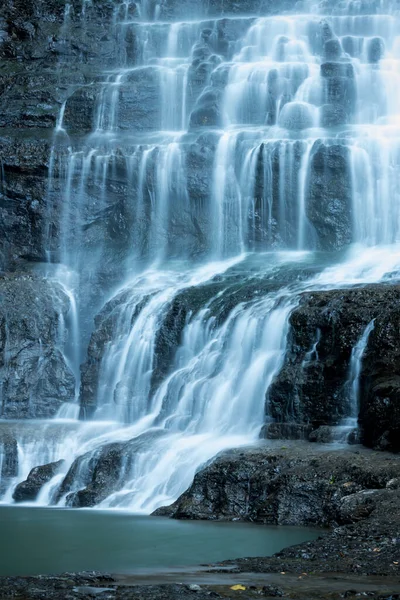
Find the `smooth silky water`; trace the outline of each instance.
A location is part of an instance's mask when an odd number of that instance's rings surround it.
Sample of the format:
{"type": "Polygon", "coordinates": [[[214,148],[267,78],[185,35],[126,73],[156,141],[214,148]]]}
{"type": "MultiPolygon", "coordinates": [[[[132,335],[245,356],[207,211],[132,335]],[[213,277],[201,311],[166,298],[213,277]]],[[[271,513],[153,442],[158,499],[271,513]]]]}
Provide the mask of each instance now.
{"type": "MultiPolygon", "coordinates": [[[[314,534],[233,524],[174,523],[109,512],[106,519],[103,509],[120,509],[145,514],[172,502],[189,486],[200,467],[224,449],[255,444],[264,423],[268,388],[284,363],[290,313],[298,304],[302,292],[400,280],[400,21],[394,0],[375,2],[373,13],[364,14],[358,2],[341,2],[334,14],[323,16],[314,2],[304,2],[305,14],[226,17],[235,34],[225,49],[218,47],[218,30],[227,22],[200,14],[179,23],[158,19],[162,8],[143,1],[134,20],[129,2],[116,9],[114,28],[121,45],[121,53],[103,75],[92,130],[83,143],[69,134],[64,103],[60,111],[50,163],[48,195],[54,194],[56,172],[62,173],[63,193],[58,264],[43,267],[47,275],[62,285],[72,305],[68,322],[60,322],[60,344],[77,379],[75,403],[66,404],[51,422],[1,423],[0,428],[14,427],[19,460],[17,476],[0,481],[0,502],[10,505],[15,487],[38,464],[65,459],[63,470],[41,490],[35,505],[54,506],[58,488],[75,459],[84,455],[68,493],[75,493],[87,485],[90,460],[104,444],[137,439],[135,454],[126,457],[117,487],[100,504],[97,512],[1,507],[2,528],[19,527],[11,542],[38,571],[91,568],[122,569],[166,562],[166,566],[270,552],[314,534]],[[325,172],[340,146],[350,190],[351,234],[345,250],[320,252],[322,242],[310,217],[309,188],[314,158],[321,143],[334,153],[320,170],[325,172]],[[102,355],[90,414],[80,413],[79,372],[96,315],[108,300],[112,300],[113,328],[102,355]],[[204,295],[203,304],[187,316],[169,369],[155,386],[153,377],[158,336],[171,304],[185,292],[204,295]],[[102,244],[92,248],[88,222],[97,226],[99,214],[111,215],[115,181],[124,181],[124,214],[129,224],[117,269],[110,259],[110,240],[105,235],[102,244]],[[131,89],[144,77],[154,88],[158,109],[148,116],[124,105],[131,89]],[[62,561],[55,552],[29,557],[30,547],[57,537],[65,555],[62,561]],[[207,61],[208,75],[201,86],[189,81],[196,58],[207,61]],[[220,121],[214,125],[200,109],[212,97],[219,100],[220,121]],[[335,90],[321,71],[321,64],[332,62],[338,73],[335,90]],[[204,158],[205,177],[193,183],[190,164],[204,158]],[[197,538],[204,539],[204,555],[185,551],[197,538]],[[323,43],[327,36],[336,41],[332,46],[335,59],[328,59],[323,43]],[[120,544],[114,557],[103,554],[104,544],[120,544]],[[164,553],[166,539],[176,540],[176,554],[164,553]],[[339,93],[349,101],[332,114],[339,93]],[[136,39],[135,59],[127,50],[130,39],[136,39]],[[200,139],[204,153],[193,152],[200,139]],[[124,559],[122,547],[133,557],[124,559]],[[131,545],[136,534],[141,542],[131,545]]],[[[363,356],[373,324],[369,325],[353,351],[347,382],[350,411],[343,426],[354,425],[358,409],[358,380],[363,356]]],[[[318,361],[318,332],[305,362],[318,361]]],[[[6,447],[0,443],[0,465],[6,462],[6,447]]],[[[8,539],[5,559],[14,570],[8,539]]],[[[58,506],[69,504],[67,494],[57,500],[58,506]]]]}
{"type": "Polygon", "coordinates": [[[241,523],[222,523],[181,521],[152,517],[138,517],[122,512],[61,509],[0,507],[0,576],[49,574],[94,570],[110,573],[166,572],[172,569],[181,570],[240,557],[269,556],[287,546],[314,539],[319,535],[318,531],[308,528],[260,526],[241,523]]]}

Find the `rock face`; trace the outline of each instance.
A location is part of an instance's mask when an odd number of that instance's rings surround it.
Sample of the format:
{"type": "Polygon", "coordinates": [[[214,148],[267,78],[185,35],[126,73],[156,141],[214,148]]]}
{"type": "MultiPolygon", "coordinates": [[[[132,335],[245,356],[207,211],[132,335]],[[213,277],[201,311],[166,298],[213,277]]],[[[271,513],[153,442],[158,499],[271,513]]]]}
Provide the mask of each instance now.
{"type": "Polygon", "coordinates": [[[62,354],[59,326],[60,317],[66,318],[69,308],[68,299],[59,286],[43,279],[26,276],[0,277],[0,372],[2,399],[0,410],[0,418],[6,419],[17,418],[46,418],[54,416],[63,402],[73,401],[75,393],[75,379],[62,354]]]}
{"type": "Polygon", "coordinates": [[[374,320],[375,326],[369,337],[367,347],[363,356],[359,384],[359,402],[361,438],[366,445],[400,451],[399,439],[398,392],[397,380],[399,375],[398,349],[396,340],[399,330],[400,287],[396,286],[373,285],[360,288],[305,293],[298,308],[291,315],[288,348],[283,368],[269,390],[267,401],[267,412],[276,422],[309,425],[314,429],[323,426],[340,425],[343,419],[350,416],[352,397],[350,365],[353,350],[370,322],[374,320]]]}
{"type": "Polygon", "coordinates": [[[54,499],[55,504],[65,495],[66,505],[74,508],[91,507],[99,504],[112,493],[121,489],[126,481],[131,478],[131,474],[136,458],[140,458],[140,454],[146,451],[159,435],[164,435],[161,431],[142,435],[132,440],[104,445],[77,458],[72,465],[58,490],[54,499]]]}
{"type": "Polygon", "coordinates": [[[265,446],[255,449],[240,449],[223,453],[197,474],[191,487],[172,506],[156,510],[155,514],[185,519],[217,519],[228,520],[237,519],[269,524],[327,526],[356,522],[371,513],[382,500],[390,481],[400,473],[400,461],[396,458],[382,459],[366,450],[354,452],[348,451],[327,451],[318,449],[307,443],[297,443],[296,446],[290,444],[284,449],[277,449],[277,444],[265,446]]]}
{"type": "MultiPolygon", "coordinates": [[[[55,183],[50,191],[48,183],[53,130],[63,102],[73,93],[75,88],[91,84],[97,73],[116,56],[116,39],[109,36],[114,4],[108,0],[100,0],[93,3],[78,0],[68,3],[63,0],[40,2],[33,0],[4,0],[0,8],[0,269],[15,269],[32,261],[45,260],[45,250],[58,248],[58,227],[62,196],[62,186],[57,180],[60,173],[57,167],[65,150],[64,140],[53,153],[55,183]]],[[[84,130],[81,117],[80,130],[84,130]]],[[[81,109],[75,113],[81,115],[81,109]]]]}
{"type": "Polygon", "coordinates": [[[400,306],[398,301],[390,310],[382,310],[382,306],[378,305],[380,309],[363,358],[363,366],[360,379],[360,409],[359,420],[362,430],[362,440],[365,445],[383,449],[400,451],[400,350],[398,341],[400,330],[400,306]]]}
{"type": "Polygon", "coordinates": [[[17,502],[35,501],[42,487],[47,483],[59,472],[65,462],[61,460],[56,462],[36,467],[31,470],[26,480],[17,485],[13,494],[13,499],[17,502]]]}
{"type": "Polygon", "coordinates": [[[352,239],[351,199],[352,195],[348,147],[336,145],[327,146],[317,142],[312,152],[310,171],[307,210],[307,217],[313,229],[310,233],[317,247],[326,250],[334,250],[342,248],[349,244],[352,239]]]}
{"type": "Polygon", "coordinates": [[[18,475],[18,448],[17,441],[12,431],[2,428],[0,431],[0,462],[1,466],[0,475],[0,494],[6,491],[9,481],[18,475]]]}

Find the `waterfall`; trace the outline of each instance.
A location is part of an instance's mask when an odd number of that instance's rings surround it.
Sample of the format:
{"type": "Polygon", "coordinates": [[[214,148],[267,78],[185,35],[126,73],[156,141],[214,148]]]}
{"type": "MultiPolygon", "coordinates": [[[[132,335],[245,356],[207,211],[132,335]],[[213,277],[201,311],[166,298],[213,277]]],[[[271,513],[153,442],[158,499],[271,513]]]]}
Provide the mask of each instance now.
{"type": "Polygon", "coordinates": [[[361,337],[352,351],[350,362],[349,376],[350,402],[351,413],[345,424],[353,427],[357,427],[357,420],[359,409],[359,385],[363,356],[367,347],[369,337],[374,328],[375,320],[372,320],[367,326],[361,337]]]}
{"type": "MultiPolygon", "coordinates": [[[[284,363],[290,315],[306,291],[326,290],[399,278],[400,264],[400,19],[394,0],[375,3],[373,14],[363,2],[296,3],[297,10],[283,14],[215,15],[200,2],[197,15],[176,16],[174,3],[139,2],[116,3],[110,34],[118,40],[119,51],[95,81],[73,92],[60,107],[50,162],[48,203],[58,192],[62,200],[57,215],[58,239],[48,253],[60,264],[50,272],[61,284],[71,304],[68,322],[60,322],[60,338],[77,382],[84,373],[74,404],[62,407],[54,421],[39,424],[37,434],[16,432],[19,468],[0,490],[2,502],[10,502],[14,488],[36,465],[64,459],[63,471],[43,488],[37,503],[52,503],[73,461],[81,458],[69,489],[56,501],[60,504],[87,485],[92,462],[105,444],[135,442],[125,454],[117,485],[99,505],[106,508],[120,507],[147,513],[176,499],[190,484],[198,469],[223,449],[256,443],[266,418],[268,389],[284,363]],[[85,121],[86,135],[79,130],[85,121]]],[[[372,320],[352,352],[348,384],[351,391],[351,419],[357,419],[359,379],[363,354],[374,325],[372,320]]],[[[302,365],[305,370],[317,357],[322,333],[319,329],[302,365]]],[[[69,14],[67,9],[62,36],[68,38],[69,14]]],[[[0,474],[4,469],[5,454],[0,440],[0,474]]]]}

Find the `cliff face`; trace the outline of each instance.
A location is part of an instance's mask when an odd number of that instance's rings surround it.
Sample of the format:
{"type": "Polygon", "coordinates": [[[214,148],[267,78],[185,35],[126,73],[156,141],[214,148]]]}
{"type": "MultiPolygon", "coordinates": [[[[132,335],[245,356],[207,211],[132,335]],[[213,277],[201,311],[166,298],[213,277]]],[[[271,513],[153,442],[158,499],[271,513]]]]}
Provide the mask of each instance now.
{"type": "Polygon", "coordinates": [[[63,103],[76,87],[91,85],[99,77],[100,69],[112,61],[116,51],[116,42],[109,33],[114,3],[105,1],[95,3],[55,1],[51,2],[15,1],[7,0],[0,8],[0,235],[0,268],[4,270],[24,269],[33,261],[46,261],[45,250],[57,246],[61,196],[59,181],[59,158],[67,151],[62,142],[52,153],[54,128],[63,103]],[[48,180],[51,167],[55,180],[51,191],[48,180]]]}
{"type": "Polygon", "coordinates": [[[34,274],[37,263],[56,260],[58,240],[61,205],[60,158],[67,152],[65,144],[54,145],[54,130],[62,104],[77,86],[91,85],[99,75],[99,71],[115,54],[115,41],[108,35],[113,9],[113,2],[22,1],[5,0],[0,7],[0,235],[1,351],[2,391],[1,418],[41,418],[54,416],[63,402],[73,400],[75,395],[75,377],[63,356],[65,329],[60,331],[60,317],[67,324],[70,308],[68,298],[60,287],[34,274]],[[54,175],[53,186],[49,187],[49,173],[54,175]]]}

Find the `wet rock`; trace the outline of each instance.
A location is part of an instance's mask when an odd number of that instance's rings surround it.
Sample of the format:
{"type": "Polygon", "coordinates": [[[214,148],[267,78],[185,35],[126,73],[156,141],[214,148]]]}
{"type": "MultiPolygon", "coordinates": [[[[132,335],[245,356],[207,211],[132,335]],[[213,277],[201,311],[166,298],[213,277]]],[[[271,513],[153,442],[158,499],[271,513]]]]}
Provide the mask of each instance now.
{"type": "Polygon", "coordinates": [[[342,53],[342,49],[341,45],[340,40],[336,38],[331,39],[326,41],[324,45],[324,56],[326,60],[336,60],[340,57],[342,53]]]}
{"type": "Polygon", "coordinates": [[[333,104],[341,107],[345,112],[349,119],[353,117],[355,111],[356,97],[356,85],[354,77],[338,75],[333,75],[325,78],[325,96],[327,104],[333,104]]]}
{"type": "Polygon", "coordinates": [[[274,0],[244,0],[240,2],[236,0],[216,0],[211,3],[206,0],[201,0],[201,3],[196,0],[169,0],[161,5],[161,16],[166,19],[184,19],[188,14],[200,16],[213,16],[247,15],[251,16],[255,14],[275,15],[283,11],[293,10],[297,0],[281,0],[277,2],[274,0]]]}
{"type": "Polygon", "coordinates": [[[347,147],[335,144],[331,146],[316,142],[311,152],[310,163],[310,170],[306,195],[306,213],[310,228],[307,237],[315,247],[327,250],[336,250],[344,247],[352,241],[352,225],[351,202],[352,196],[349,151],[347,147]]]}
{"type": "Polygon", "coordinates": [[[221,125],[220,102],[220,93],[216,90],[209,90],[200,97],[195,108],[192,112],[190,118],[190,128],[207,127],[215,127],[221,125]]]}
{"type": "Polygon", "coordinates": [[[400,468],[400,462],[394,457],[384,460],[367,450],[354,452],[346,450],[320,451],[306,443],[287,444],[282,449],[268,441],[268,445],[255,449],[240,449],[224,452],[196,475],[192,485],[173,505],[156,510],[155,514],[185,519],[216,519],[229,520],[236,519],[273,524],[325,526],[346,523],[352,520],[366,518],[370,513],[370,499],[379,500],[387,497],[386,485],[400,468]]]}
{"type": "Polygon", "coordinates": [[[1,158],[0,187],[0,269],[7,270],[24,267],[28,262],[45,260],[43,245],[45,226],[45,220],[48,215],[48,207],[46,207],[46,180],[48,169],[50,148],[49,141],[44,139],[39,136],[35,139],[28,137],[18,140],[8,135],[0,137],[0,154],[1,158]]]}
{"type": "MultiPolygon", "coordinates": [[[[88,348],[87,358],[81,369],[80,405],[81,407],[81,418],[90,419],[97,406],[97,394],[101,364],[107,345],[114,337],[117,331],[119,311],[131,301],[131,291],[126,289],[115,297],[105,305],[103,309],[95,318],[94,330],[91,336],[88,348]]],[[[143,303],[138,305],[136,310],[133,314],[133,320],[149,299],[150,296],[143,299],[143,303]]],[[[109,392],[110,396],[110,402],[115,399],[111,397],[114,390],[110,388],[109,392]]]]}
{"type": "Polygon", "coordinates": [[[285,104],[279,116],[279,125],[284,128],[290,130],[301,130],[309,128],[314,125],[314,117],[312,107],[306,103],[296,102],[291,102],[286,104],[285,104]]]}
{"type": "Polygon", "coordinates": [[[335,127],[346,124],[348,121],[348,117],[347,113],[343,109],[343,107],[331,104],[324,104],[320,109],[320,123],[322,127],[326,128],[335,127]]]}
{"type": "Polygon", "coordinates": [[[360,56],[362,51],[363,42],[362,38],[355,36],[344,36],[341,41],[344,52],[355,58],[360,56]]]}
{"type": "Polygon", "coordinates": [[[10,481],[17,476],[19,463],[18,460],[18,445],[14,433],[3,426],[0,430],[0,462],[1,466],[0,475],[0,494],[3,494],[6,490],[10,481]]]}
{"type": "Polygon", "coordinates": [[[62,104],[67,98],[71,98],[66,110],[66,122],[73,132],[86,132],[93,120],[93,99],[89,92],[100,78],[100,74],[106,66],[114,64],[123,44],[112,35],[114,4],[108,0],[93,2],[54,0],[34,1],[6,0],[0,4],[0,125],[2,132],[0,143],[1,168],[0,185],[0,269],[17,269],[29,262],[49,260],[46,251],[57,254],[59,214],[63,201],[64,185],[56,181],[49,195],[48,174],[53,132],[62,104]]]}
{"type": "Polygon", "coordinates": [[[143,452],[145,453],[158,437],[164,435],[164,431],[154,431],[125,442],[119,442],[104,445],[93,451],[85,454],[77,458],[72,465],[54,497],[55,504],[65,495],[67,506],[78,508],[96,506],[111,494],[121,489],[130,478],[135,459],[143,452]]]}
{"type": "Polygon", "coordinates": [[[362,432],[362,442],[368,446],[400,452],[400,390],[399,349],[397,340],[400,330],[400,310],[397,302],[390,309],[385,307],[382,302],[379,306],[379,312],[375,319],[374,328],[370,335],[367,348],[364,354],[360,382],[360,409],[359,420],[362,432]]]}
{"type": "Polygon", "coordinates": [[[323,425],[310,432],[308,439],[309,441],[321,444],[340,443],[359,443],[359,435],[356,428],[342,426],[334,427],[323,425]]]}
{"type": "Polygon", "coordinates": [[[342,523],[350,523],[365,519],[369,516],[376,507],[376,505],[387,493],[382,490],[363,490],[363,491],[344,497],[341,502],[340,507],[340,519],[342,523]]]}
{"type": "Polygon", "coordinates": [[[92,131],[95,124],[95,113],[97,98],[99,91],[99,87],[89,86],[77,90],[69,97],[66,103],[62,126],[70,133],[76,132],[83,133],[92,131]]]}
{"type": "Polygon", "coordinates": [[[279,422],[313,424],[314,428],[341,424],[343,419],[350,416],[351,390],[347,387],[352,350],[373,318],[377,325],[368,342],[368,349],[363,357],[360,398],[360,419],[363,442],[371,446],[379,444],[379,439],[383,436],[381,446],[385,447],[385,440],[388,435],[388,447],[397,449],[397,435],[398,427],[396,389],[392,385],[393,402],[382,403],[381,392],[388,389],[384,384],[391,386],[397,370],[397,308],[400,292],[397,286],[373,285],[358,289],[336,290],[303,294],[301,305],[291,314],[290,321],[291,326],[288,348],[283,368],[269,389],[267,403],[268,414],[279,422]]]}
{"type": "Polygon", "coordinates": [[[354,69],[352,63],[340,62],[334,62],[330,61],[322,64],[320,69],[322,77],[326,78],[333,77],[343,77],[354,78],[354,69]]]}
{"type": "MultiPolygon", "coordinates": [[[[160,92],[160,71],[156,68],[144,68],[133,71],[124,77],[119,89],[119,94],[117,111],[117,126],[123,130],[129,130],[150,131],[159,129],[161,126],[161,117],[162,103],[168,100],[161,98],[160,92]]],[[[103,111],[105,115],[113,113],[111,105],[103,111]]],[[[110,94],[110,103],[113,97],[110,94]]]]}
{"type": "Polygon", "coordinates": [[[75,379],[67,364],[60,347],[59,328],[60,314],[65,319],[69,309],[68,299],[59,286],[43,279],[26,276],[3,276],[0,281],[0,375],[2,382],[2,400],[0,415],[2,419],[45,418],[54,416],[63,402],[73,401],[75,393],[75,379]]]}
{"type": "Polygon", "coordinates": [[[367,48],[367,54],[369,63],[378,63],[383,57],[385,53],[385,45],[383,39],[378,37],[376,37],[369,40],[367,48]]]}
{"type": "Polygon", "coordinates": [[[291,423],[271,423],[263,426],[260,436],[262,438],[273,440],[281,439],[282,440],[288,439],[289,440],[308,440],[312,430],[312,426],[308,425],[291,423]]]}
{"type": "Polygon", "coordinates": [[[13,494],[13,499],[17,502],[21,502],[34,501],[37,497],[42,487],[52,479],[62,468],[65,462],[64,460],[59,460],[59,461],[36,467],[31,470],[26,480],[17,485],[13,494]]]}

